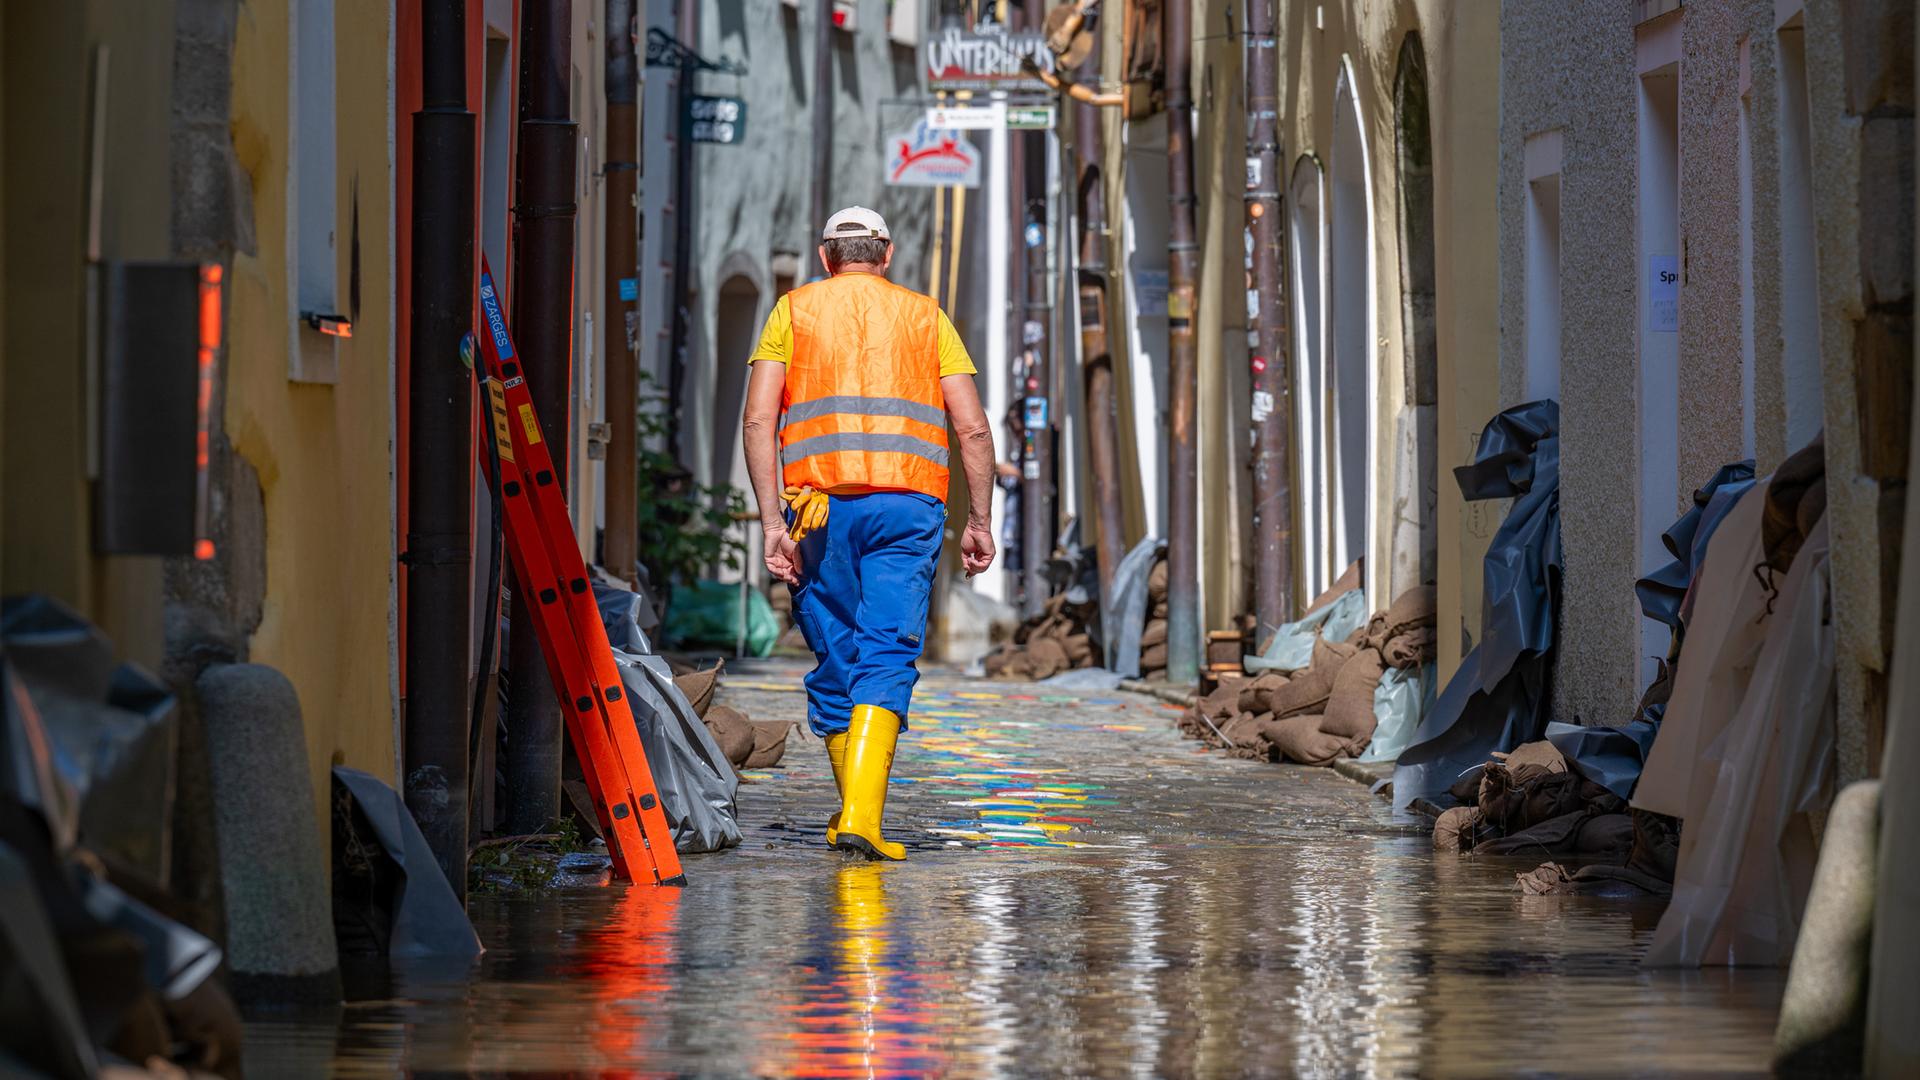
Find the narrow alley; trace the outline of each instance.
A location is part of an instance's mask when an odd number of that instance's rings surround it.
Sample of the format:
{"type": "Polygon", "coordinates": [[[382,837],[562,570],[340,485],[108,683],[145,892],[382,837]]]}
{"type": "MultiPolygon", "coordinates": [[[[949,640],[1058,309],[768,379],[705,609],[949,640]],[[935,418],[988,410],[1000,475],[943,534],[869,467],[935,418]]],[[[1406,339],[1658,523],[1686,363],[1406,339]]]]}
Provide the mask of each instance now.
{"type": "MultiPolygon", "coordinates": [[[[1418,1075],[1422,1076],[1763,1074],[1784,973],[1775,969],[1642,970],[1638,961],[1663,906],[1643,898],[1523,896],[1513,877],[1539,860],[1443,855],[1362,785],[1327,770],[1233,760],[1178,737],[1176,708],[1134,693],[1075,693],[934,675],[922,682],[896,770],[889,829],[912,853],[903,864],[866,863],[826,849],[817,831],[836,803],[819,741],[795,733],[780,766],[746,772],[738,800],[745,841],[737,851],[687,858],[687,890],[618,887],[512,898],[473,896],[470,910],[488,952],[476,968],[453,976],[396,965],[390,976],[347,977],[348,1003],[320,1014],[254,1020],[247,1043],[254,1075],[282,1077],[598,1072],[614,1075],[1418,1075]]],[[[721,699],[762,719],[801,716],[800,664],[766,660],[731,672],[721,699]]]]}

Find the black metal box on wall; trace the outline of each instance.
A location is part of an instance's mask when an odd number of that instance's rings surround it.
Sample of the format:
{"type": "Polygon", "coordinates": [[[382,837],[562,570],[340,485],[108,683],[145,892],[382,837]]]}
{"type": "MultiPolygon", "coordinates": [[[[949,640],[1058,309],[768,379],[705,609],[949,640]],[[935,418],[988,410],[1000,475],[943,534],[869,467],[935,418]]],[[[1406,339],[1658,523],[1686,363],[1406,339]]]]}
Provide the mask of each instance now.
{"type": "Polygon", "coordinates": [[[98,322],[95,331],[98,379],[97,472],[94,485],[94,548],[102,555],[194,555],[199,519],[199,416],[202,268],[198,263],[109,261],[99,265],[98,322]]]}

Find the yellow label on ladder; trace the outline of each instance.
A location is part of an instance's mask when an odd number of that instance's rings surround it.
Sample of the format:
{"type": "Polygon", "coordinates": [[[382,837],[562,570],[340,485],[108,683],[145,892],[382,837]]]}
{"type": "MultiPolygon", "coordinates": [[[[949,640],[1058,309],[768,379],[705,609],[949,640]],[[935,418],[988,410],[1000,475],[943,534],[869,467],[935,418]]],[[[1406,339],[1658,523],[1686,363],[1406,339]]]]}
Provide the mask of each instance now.
{"type": "Polygon", "coordinates": [[[511,435],[508,426],[508,412],[503,388],[497,380],[489,378],[486,383],[491,401],[490,411],[493,424],[494,439],[500,458],[505,461],[514,461],[511,435]]]}
{"type": "Polygon", "coordinates": [[[529,445],[541,443],[541,437],[538,422],[532,405],[522,403],[519,408],[519,413],[525,432],[526,440],[529,445]]]}

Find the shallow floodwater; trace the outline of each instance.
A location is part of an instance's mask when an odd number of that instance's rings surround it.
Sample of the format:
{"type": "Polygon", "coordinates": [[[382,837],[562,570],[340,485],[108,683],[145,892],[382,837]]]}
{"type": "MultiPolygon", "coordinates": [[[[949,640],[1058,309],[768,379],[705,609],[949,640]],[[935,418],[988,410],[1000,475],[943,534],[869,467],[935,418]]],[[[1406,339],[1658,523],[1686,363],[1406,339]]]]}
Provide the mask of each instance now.
{"type": "MultiPolygon", "coordinates": [[[[1783,974],[1775,971],[1646,972],[1637,963],[1660,912],[1657,904],[1619,898],[1521,896],[1512,874],[1535,863],[1436,856],[1423,835],[1333,773],[1259,765],[1199,753],[1166,730],[1167,711],[1136,699],[940,698],[959,716],[922,718],[898,768],[897,832],[915,846],[904,864],[855,863],[820,847],[815,831],[831,789],[814,742],[793,743],[786,766],[749,778],[740,799],[750,836],[740,850],[688,859],[688,889],[618,888],[532,898],[475,897],[470,909],[488,952],[473,970],[350,974],[350,1004],[325,1012],[251,1022],[246,1060],[251,1076],[390,1076],[405,1072],[876,1076],[899,1075],[1670,1075],[1764,1073],[1783,974]]],[[[788,705],[771,689],[728,696],[760,716],[788,705]]]]}

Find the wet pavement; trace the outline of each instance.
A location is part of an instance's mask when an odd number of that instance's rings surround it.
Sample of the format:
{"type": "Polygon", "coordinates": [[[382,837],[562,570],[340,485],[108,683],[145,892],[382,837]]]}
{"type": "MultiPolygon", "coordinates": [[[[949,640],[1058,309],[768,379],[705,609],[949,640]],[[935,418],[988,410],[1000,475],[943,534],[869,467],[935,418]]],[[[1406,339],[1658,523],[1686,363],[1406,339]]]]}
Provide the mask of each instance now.
{"type": "MultiPolygon", "coordinates": [[[[1126,693],[1072,693],[930,676],[917,694],[888,809],[889,835],[911,848],[904,864],[857,863],[824,848],[820,831],[836,800],[819,741],[794,735],[781,766],[748,773],[738,801],[747,842],[732,852],[687,858],[688,889],[615,888],[526,899],[475,897],[471,910],[488,952],[474,972],[351,973],[349,1004],[334,1012],[251,1022],[246,1059],[250,1076],[391,1076],[403,1073],[670,1075],[1649,1076],[1764,1074],[1783,974],[1774,970],[1644,971],[1637,965],[1659,915],[1658,904],[1605,897],[1523,897],[1512,876],[1534,862],[1435,855],[1422,830],[1334,772],[1236,761],[1178,739],[1172,706],[1126,693]]],[[[798,666],[773,662],[730,670],[721,699],[762,719],[803,716],[798,666]]]]}

